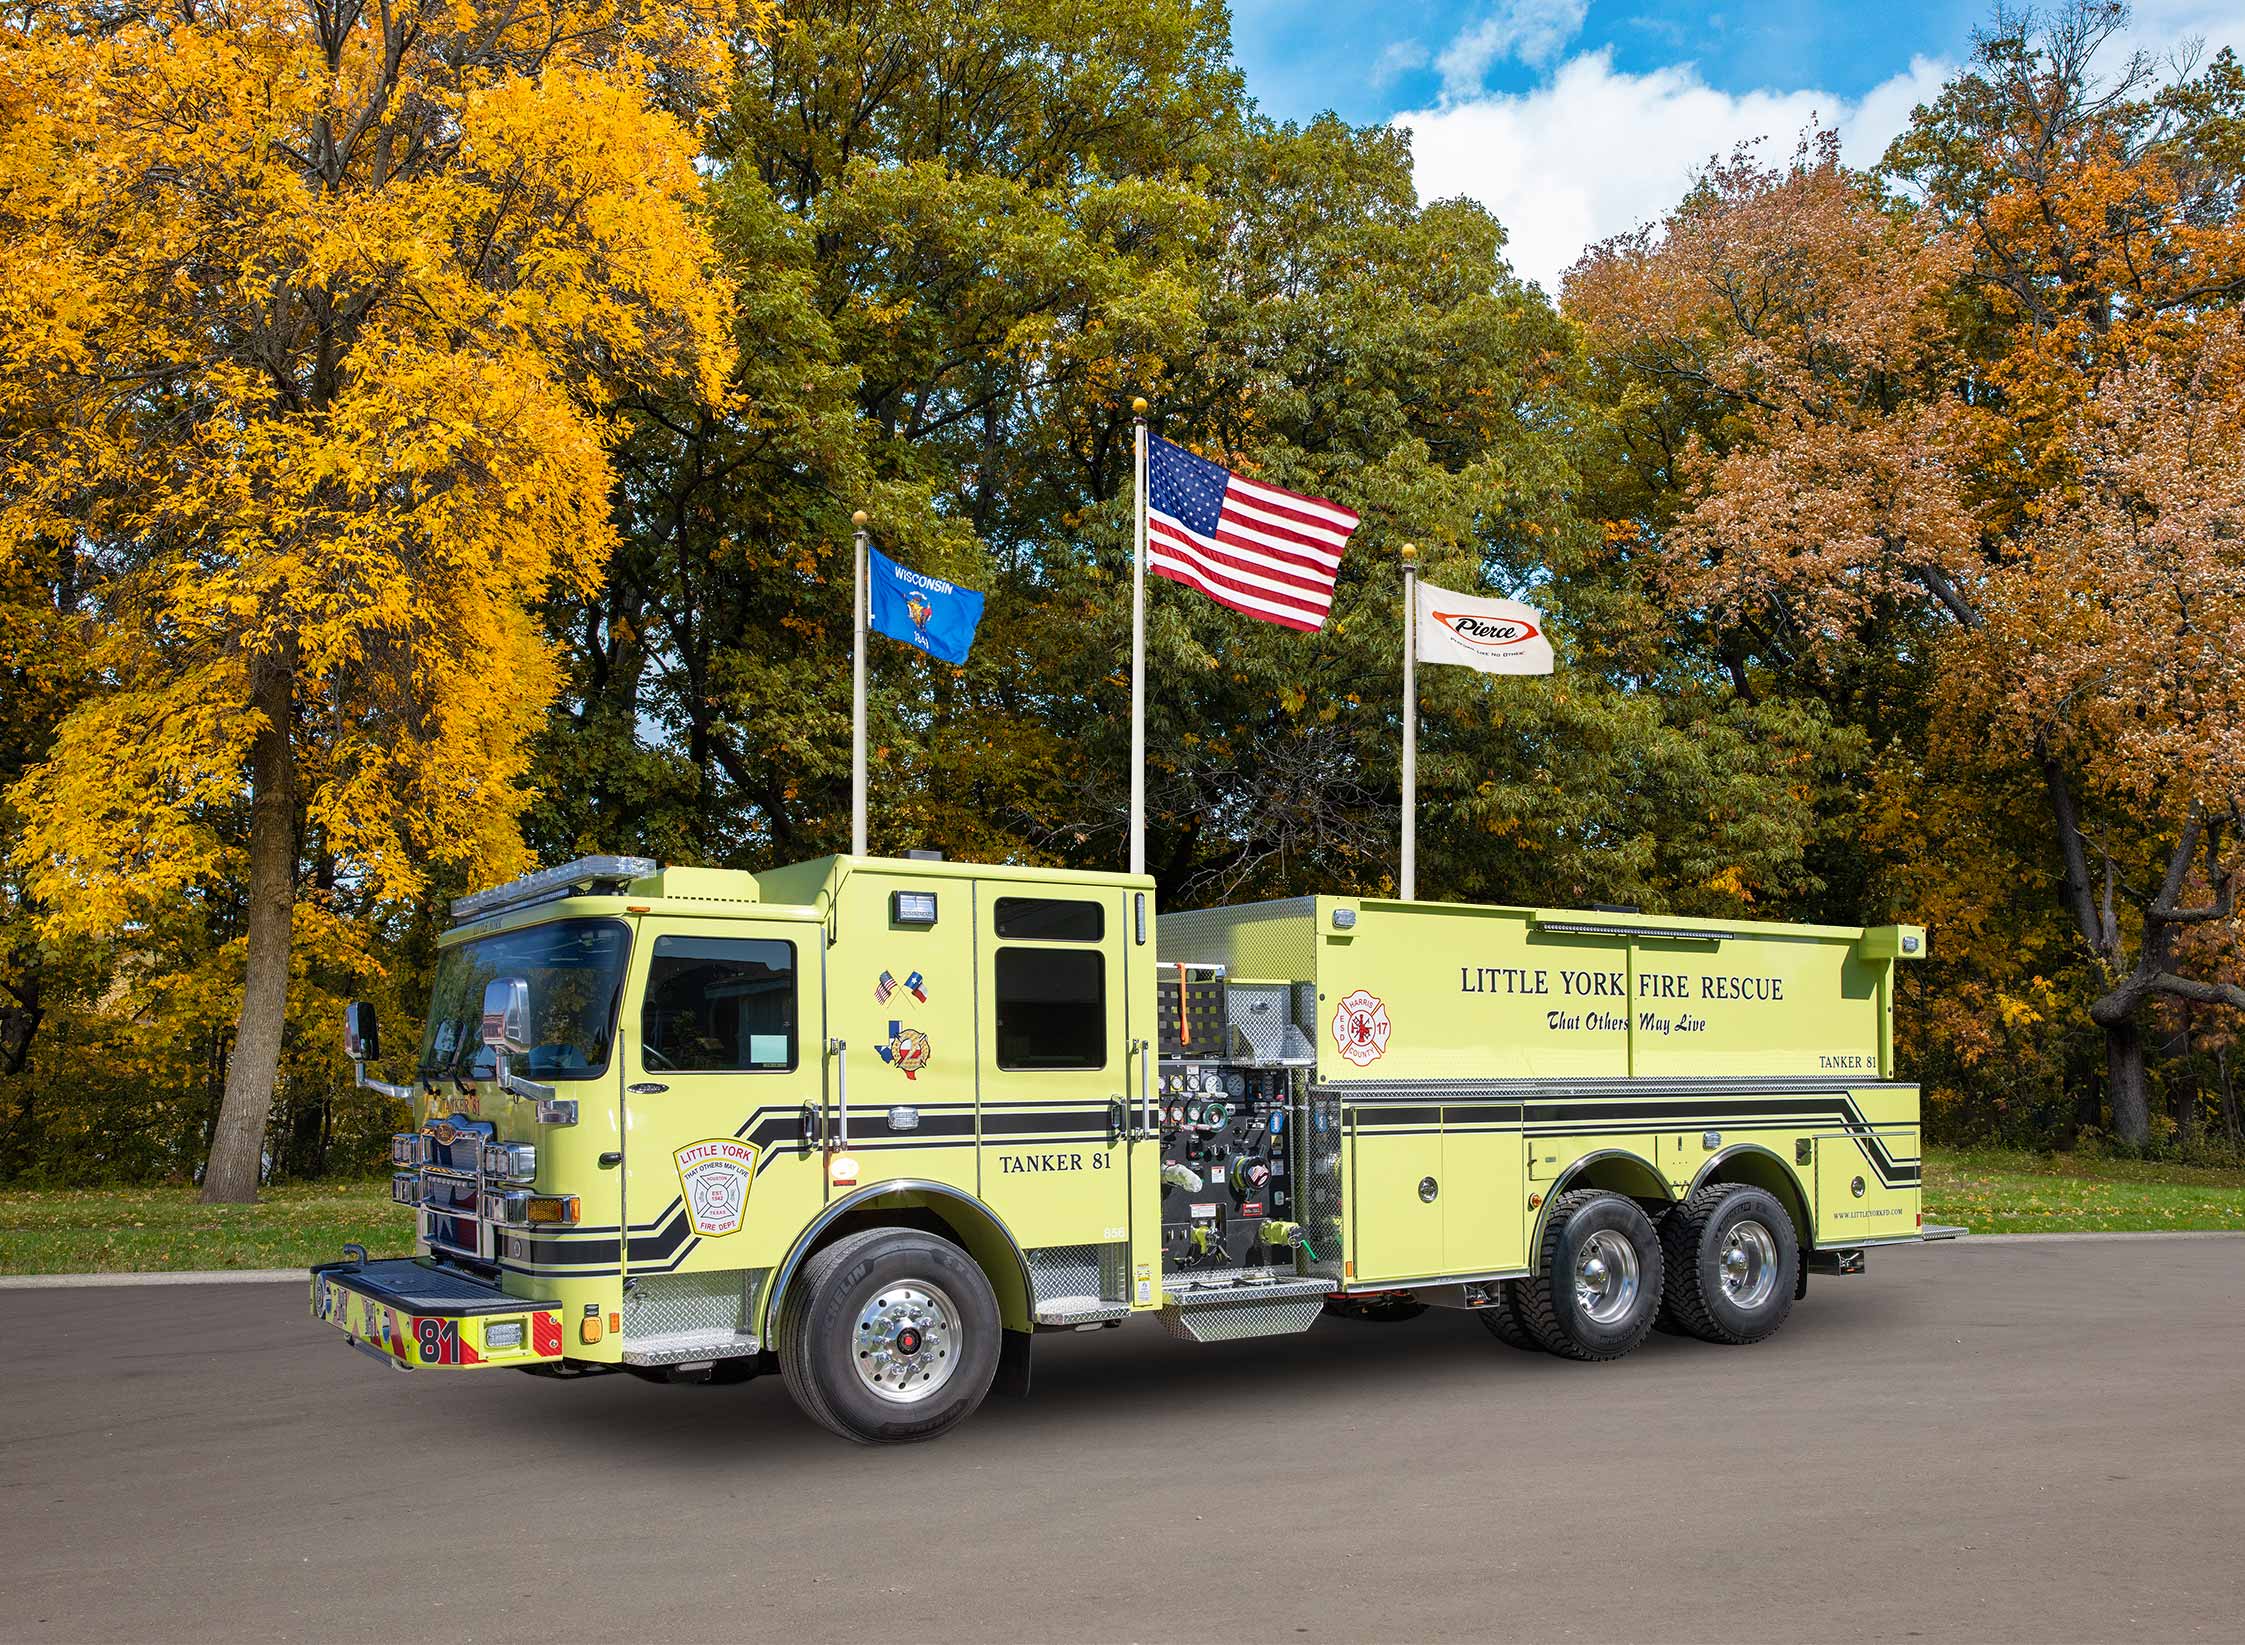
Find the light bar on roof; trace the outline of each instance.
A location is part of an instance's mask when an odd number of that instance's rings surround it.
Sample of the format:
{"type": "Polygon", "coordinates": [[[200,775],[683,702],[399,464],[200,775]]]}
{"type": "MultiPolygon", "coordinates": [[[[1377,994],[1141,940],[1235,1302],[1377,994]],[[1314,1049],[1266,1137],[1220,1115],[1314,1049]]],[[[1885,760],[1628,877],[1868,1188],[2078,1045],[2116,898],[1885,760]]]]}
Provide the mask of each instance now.
{"type": "Polygon", "coordinates": [[[464,922],[532,903],[550,900],[578,892],[619,891],[635,880],[657,874],[660,866],[653,859],[597,854],[527,875],[502,885],[454,900],[451,911],[455,922],[464,922]]]}

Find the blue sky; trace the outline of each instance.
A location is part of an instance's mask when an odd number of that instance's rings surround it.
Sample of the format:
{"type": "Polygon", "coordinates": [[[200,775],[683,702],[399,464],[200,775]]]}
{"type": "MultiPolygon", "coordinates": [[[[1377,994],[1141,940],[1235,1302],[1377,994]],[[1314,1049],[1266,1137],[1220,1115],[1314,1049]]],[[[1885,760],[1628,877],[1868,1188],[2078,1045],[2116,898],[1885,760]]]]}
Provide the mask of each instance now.
{"type": "MultiPolygon", "coordinates": [[[[1487,203],[1509,230],[1515,267],[1551,290],[1585,244],[1659,215],[1711,155],[1745,139],[1765,138],[1779,155],[1812,119],[1837,129],[1850,160],[1868,164],[1964,57],[1989,5],[1966,0],[1902,0],[1893,4],[1847,4],[1832,0],[1744,0],[1711,9],[1664,0],[1232,0],[1235,50],[1251,91],[1270,114],[1300,120],[1330,108],[1357,122],[1392,121],[1412,130],[1422,198],[1466,193],[1487,203]]],[[[2128,45],[2165,53],[2187,38],[2245,47],[2245,0],[2139,0],[2128,45]]]]}

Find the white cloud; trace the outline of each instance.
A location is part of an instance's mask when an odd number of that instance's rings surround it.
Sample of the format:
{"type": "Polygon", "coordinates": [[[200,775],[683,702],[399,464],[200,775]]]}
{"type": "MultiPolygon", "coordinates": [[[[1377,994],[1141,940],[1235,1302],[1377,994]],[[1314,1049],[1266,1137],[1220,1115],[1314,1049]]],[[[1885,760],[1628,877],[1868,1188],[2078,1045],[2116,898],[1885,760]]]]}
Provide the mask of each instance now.
{"type": "Polygon", "coordinates": [[[1511,260],[1518,272],[1556,294],[1559,276],[1588,244],[1658,217],[1683,194],[1695,172],[1742,141],[1765,137],[1771,159],[1782,159],[1812,120],[1838,130],[1846,157],[1858,164],[1873,162],[1906,121],[1911,107],[1937,90],[1951,65],[1923,57],[1855,102],[1813,89],[1730,94],[1709,86],[1689,63],[1638,75],[1615,71],[1609,50],[1571,57],[1546,83],[1524,93],[1486,96],[1395,117],[1413,136],[1417,184],[1422,200],[1467,195],[1487,205],[1509,231],[1511,260]]]}
{"type": "Polygon", "coordinates": [[[1487,73],[1497,63],[1510,57],[1533,67],[1549,62],[1581,31],[1587,10],[1587,0],[1504,0],[1487,15],[1459,31],[1435,62],[1442,75],[1445,101],[1479,94],[1487,73]]]}
{"type": "MultiPolygon", "coordinates": [[[[1515,270],[1556,295],[1560,276],[1588,244],[1658,218],[1681,197],[1695,172],[1742,141],[1765,139],[1765,157],[1781,162],[1812,119],[1839,132],[1844,156],[1857,166],[1874,163],[1904,127],[1914,106],[1933,97],[1958,64],[1923,56],[1854,100],[1811,88],[1725,92],[1708,85],[1692,63],[1679,63],[1639,75],[1614,70],[1610,49],[1566,58],[1539,86],[1517,94],[1483,94],[1479,77],[1501,55],[1525,56],[1529,34],[1503,32],[1507,19],[1533,13],[1567,32],[1532,36],[1549,59],[1579,28],[1583,7],[1571,0],[1513,0],[1500,12],[1459,36],[1439,60],[1446,86],[1440,107],[1394,116],[1412,134],[1421,199],[1467,195],[1487,205],[1508,230],[1515,270]],[[1487,56],[1478,57],[1483,31],[1491,31],[1487,56]],[[1451,88],[1453,60],[1465,85],[1451,88]]],[[[2129,46],[2163,57],[2188,40],[2203,40],[2207,54],[2245,42],[2245,22],[2236,0],[2138,0],[2129,36],[2108,52],[2114,67],[2129,46]]]]}
{"type": "Polygon", "coordinates": [[[1430,60],[1428,48],[1415,38],[1388,42],[1373,65],[1368,77],[1370,85],[1375,89],[1385,89],[1403,74],[1426,67],[1430,60]]]}

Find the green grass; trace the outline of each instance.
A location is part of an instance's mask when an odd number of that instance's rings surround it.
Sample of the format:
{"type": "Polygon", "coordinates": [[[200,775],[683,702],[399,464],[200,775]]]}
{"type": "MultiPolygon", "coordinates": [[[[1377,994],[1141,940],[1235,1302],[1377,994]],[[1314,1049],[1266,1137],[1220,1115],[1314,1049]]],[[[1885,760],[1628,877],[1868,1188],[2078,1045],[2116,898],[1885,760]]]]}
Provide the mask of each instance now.
{"type": "MultiPolygon", "coordinates": [[[[196,1270],[299,1267],[334,1258],[345,1242],[360,1242],[376,1257],[411,1253],[412,1220],[389,1201],[387,1181],[268,1189],[255,1207],[204,1206],[185,1188],[24,1191],[0,1189],[0,1273],[196,1270]]],[[[2019,1151],[1930,1149],[1924,1164],[1924,1210],[1927,1221],[1963,1224],[1976,1233],[2245,1229],[2245,1169],[2179,1165],[2087,1155],[2041,1155],[2019,1151]]]]}
{"type": "Polygon", "coordinates": [[[2245,1229],[2245,1168],[2183,1165],[2082,1154],[2045,1155],[2019,1151],[1926,1149],[1922,1211],[1927,1221],[1962,1224],[1975,1233],[2219,1230],[2245,1229]]]}
{"type": "Polygon", "coordinates": [[[0,1188],[0,1273],[164,1271],[300,1267],[338,1257],[345,1242],[358,1242],[375,1257],[411,1254],[414,1219],[390,1200],[387,1179],[377,1182],[267,1188],[255,1206],[205,1206],[191,1188],[24,1191],[0,1188]]]}

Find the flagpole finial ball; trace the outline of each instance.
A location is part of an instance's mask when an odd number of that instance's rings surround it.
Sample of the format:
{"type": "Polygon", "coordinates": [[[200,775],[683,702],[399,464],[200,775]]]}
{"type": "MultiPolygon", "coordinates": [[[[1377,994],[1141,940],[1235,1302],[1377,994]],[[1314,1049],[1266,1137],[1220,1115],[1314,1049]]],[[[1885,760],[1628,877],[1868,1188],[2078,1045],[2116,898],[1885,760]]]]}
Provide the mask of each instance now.
{"type": "Polygon", "coordinates": [[[1414,561],[1417,554],[1416,545],[1410,542],[1405,542],[1401,548],[1401,558],[1406,562],[1414,561]]]}
{"type": "Polygon", "coordinates": [[[1132,409],[1135,415],[1143,417],[1149,409],[1149,403],[1144,397],[1135,397],[1132,402],[1132,409]]]}
{"type": "Polygon", "coordinates": [[[866,511],[859,510],[852,513],[852,525],[861,530],[868,524],[869,517],[866,511]]]}

